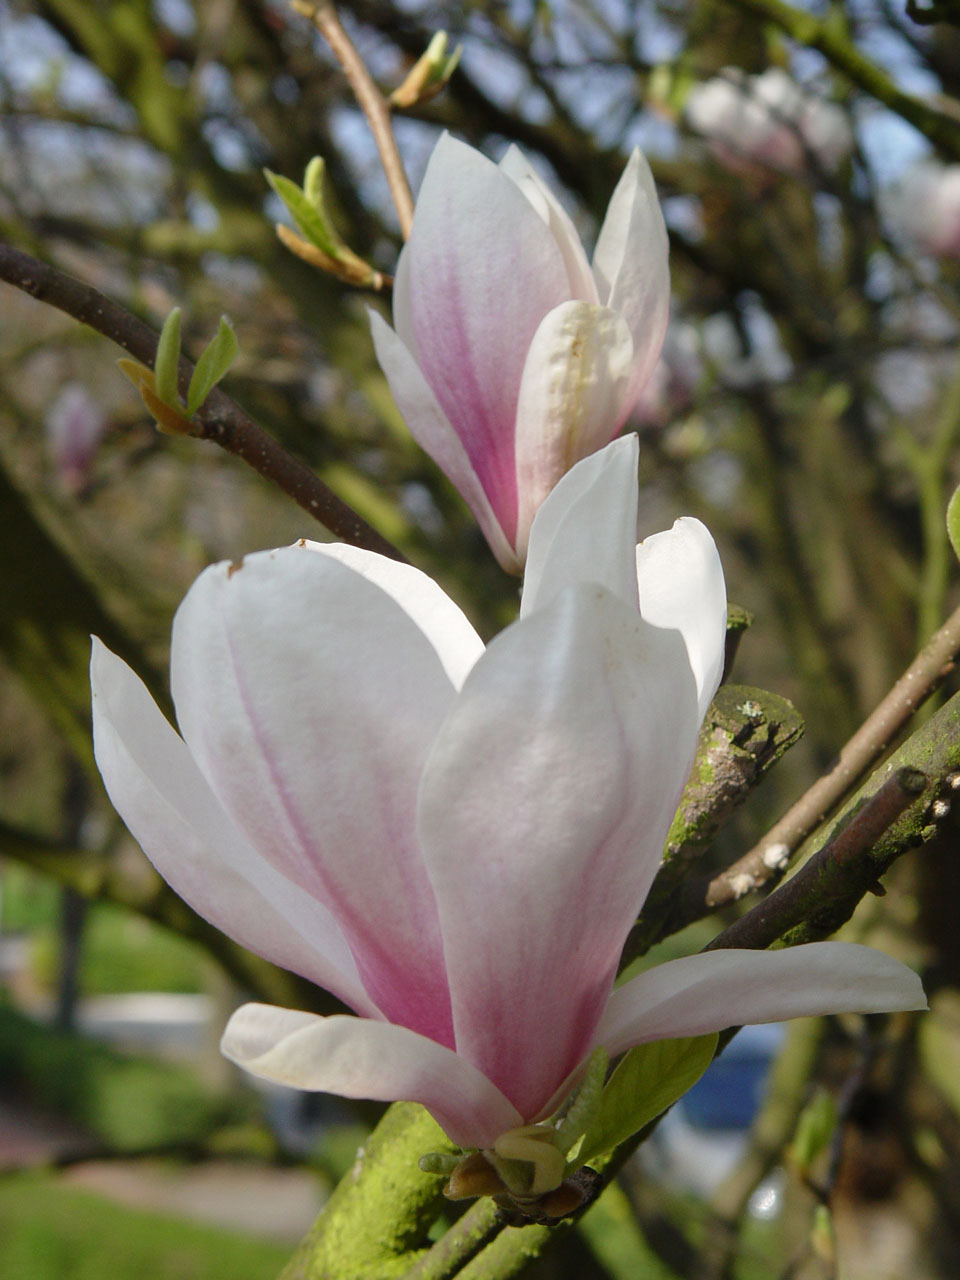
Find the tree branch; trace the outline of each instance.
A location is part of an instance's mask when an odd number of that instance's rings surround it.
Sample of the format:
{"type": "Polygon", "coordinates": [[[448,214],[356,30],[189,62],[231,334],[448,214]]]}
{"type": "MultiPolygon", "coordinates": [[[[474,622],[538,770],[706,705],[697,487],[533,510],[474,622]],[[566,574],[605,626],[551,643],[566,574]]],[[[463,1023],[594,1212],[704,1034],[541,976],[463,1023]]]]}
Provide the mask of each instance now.
{"type": "Polygon", "coordinates": [[[303,0],[291,0],[291,8],[311,21],[326,40],[339,63],[368,122],[379,152],[381,162],[397,212],[403,238],[408,240],[412,226],[414,203],[392,128],[389,105],[372,79],[355,47],[343,27],[332,3],[313,4],[303,0]]]}
{"type": "MultiPolygon", "coordinates": [[[[242,411],[220,388],[216,386],[191,420],[196,438],[211,441],[237,456],[291,497],[300,507],[341,540],[399,561],[406,558],[334,493],[306,465],[295,458],[242,411]]],[[[156,351],[157,333],[128,310],[98,290],[8,244],[0,243],[0,279],[46,304],[55,307],[112,340],[142,363],[152,368],[156,351]]],[[[181,356],[179,370],[181,389],[186,390],[194,364],[181,356]]]]}
{"type": "Polygon", "coordinates": [[[791,855],[840,801],[860,775],[878,759],[902,729],[913,712],[934,692],[948,672],[960,648],[960,607],[937,632],[857,732],[845,744],[834,767],[822,777],[796,802],[755,847],[708,883],[690,886],[691,899],[702,901],[704,910],[721,906],[763,886],[786,869],[791,855]]]}
{"type": "Polygon", "coordinates": [[[697,875],[697,864],[708,851],[717,832],[738,805],[742,804],[786,751],[803,736],[803,722],[798,712],[787,700],[761,690],[739,685],[722,685],[714,699],[700,732],[694,764],[667,838],[662,863],[639,918],[625,942],[620,963],[621,970],[657,942],[704,914],[703,902],[686,893],[686,884],[697,875]]]}
{"type": "Polygon", "coordinates": [[[403,1276],[403,1280],[451,1280],[497,1236],[506,1224],[495,1203],[487,1196],[476,1202],[403,1276]]]}
{"type": "Polygon", "coordinates": [[[833,913],[839,900],[854,898],[854,906],[864,894],[876,886],[880,871],[869,855],[873,847],[902,813],[922,795],[929,779],[921,771],[905,767],[898,770],[870,797],[843,828],[831,839],[787,882],[717,936],[706,949],[733,948],[765,949],[791,929],[802,925],[807,921],[813,901],[826,898],[833,913]]]}

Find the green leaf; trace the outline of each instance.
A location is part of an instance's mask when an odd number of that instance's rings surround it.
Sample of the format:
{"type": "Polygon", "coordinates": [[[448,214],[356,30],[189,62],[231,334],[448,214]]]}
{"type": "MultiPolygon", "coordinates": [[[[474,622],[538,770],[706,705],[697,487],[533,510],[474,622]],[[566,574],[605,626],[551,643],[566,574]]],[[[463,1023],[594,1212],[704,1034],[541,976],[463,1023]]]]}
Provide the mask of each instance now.
{"type": "Polygon", "coordinates": [[[958,487],[951,498],[947,510],[946,518],[948,535],[955,554],[960,560],[960,487],[958,487]]]}
{"type": "Polygon", "coordinates": [[[802,1172],[808,1173],[813,1163],[831,1141],[838,1121],[837,1106],[832,1096],[823,1089],[819,1089],[800,1114],[790,1154],[802,1172]]]}
{"type": "Polygon", "coordinates": [[[211,390],[224,376],[236,357],[239,347],[235,332],[225,316],[221,316],[217,335],[200,355],[190,382],[187,403],[187,415],[192,415],[202,404],[211,390]]]}
{"type": "MultiPolygon", "coordinates": [[[[306,239],[331,257],[338,258],[341,248],[340,238],[332,235],[325,217],[302,190],[290,179],[265,169],[264,173],[272,188],[285,204],[300,232],[306,239]]],[[[312,195],[316,195],[317,187],[316,169],[312,171],[307,167],[312,195]]]]}
{"type": "Polygon", "coordinates": [[[307,199],[316,210],[322,214],[324,204],[323,195],[323,187],[325,176],[325,162],[321,156],[314,156],[308,164],[304,172],[303,192],[307,199]]]}
{"type": "Polygon", "coordinates": [[[556,1128],[556,1141],[561,1151],[569,1154],[571,1159],[575,1159],[579,1151],[575,1149],[583,1135],[591,1128],[599,1106],[609,1061],[608,1055],[602,1047],[598,1047],[592,1053],[583,1079],[571,1104],[556,1128]]]}
{"type": "Polygon", "coordinates": [[[155,361],[155,391],[159,398],[169,406],[179,408],[180,404],[178,392],[178,370],[181,341],[181,312],[179,307],[175,307],[165,319],[158,343],[155,361]]]}
{"type": "Polygon", "coordinates": [[[431,71],[429,83],[443,85],[449,81],[460,62],[463,48],[462,44],[458,44],[451,54],[447,55],[447,36],[445,32],[440,31],[435,34],[428,47],[427,55],[431,62],[431,71]]]}
{"type": "Polygon", "coordinates": [[[704,1036],[659,1041],[639,1046],[628,1053],[617,1067],[603,1091],[595,1120],[588,1132],[577,1161],[581,1164],[623,1142],[669,1107],[698,1080],[713,1060],[719,1036],[714,1033],[704,1036]]]}

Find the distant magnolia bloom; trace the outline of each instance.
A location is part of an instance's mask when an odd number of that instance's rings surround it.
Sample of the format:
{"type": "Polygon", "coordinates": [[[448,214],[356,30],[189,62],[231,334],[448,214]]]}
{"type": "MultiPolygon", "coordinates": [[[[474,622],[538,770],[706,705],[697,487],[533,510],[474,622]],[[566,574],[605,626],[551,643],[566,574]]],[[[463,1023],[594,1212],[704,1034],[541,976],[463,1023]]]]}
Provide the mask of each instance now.
{"type": "Polygon", "coordinates": [[[759,75],[747,76],[740,68],[728,67],[720,75],[691,89],[684,110],[690,126],[709,140],[719,160],[734,170],[759,165],[797,175],[808,171],[812,163],[833,171],[853,150],[854,140],[849,121],[839,106],[804,92],[783,69],[772,67],[759,75]]]}
{"type": "Polygon", "coordinates": [[[650,170],[639,150],[633,153],[614,192],[590,264],[568,214],[519,150],[512,145],[497,166],[473,149],[444,134],[433,152],[417,201],[411,236],[400,257],[393,297],[394,331],[374,312],[371,321],[377,357],[411,433],[451,479],[470,506],[499,562],[514,573],[524,564],[530,527],[535,511],[563,474],[577,461],[605,445],[620,432],[657,361],[667,325],[669,306],[668,241],[650,170]]]}
{"type": "Polygon", "coordinates": [[[660,358],[643,390],[632,413],[633,421],[639,426],[662,428],[689,409],[693,401],[695,389],[703,374],[700,352],[700,336],[690,324],[670,324],[660,358]]]}
{"type": "Polygon", "coordinates": [[[888,197],[887,204],[891,219],[913,243],[927,252],[938,256],[960,258],[960,164],[942,165],[931,159],[916,165],[907,172],[888,197]]]}
{"type": "Polygon", "coordinates": [[[721,676],[726,594],[716,547],[703,524],[687,518],[636,546],[638,442],[629,436],[577,465],[546,499],[533,525],[520,619],[485,647],[464,615],[433,581],[413,567],[344,545],[300,544],[206,569],[175,616],[171,685],[182,738],[170,727],[135,674],[97,641],[92,664],[96,758],[112,800],[156,868],[196,911],[243,945],[327,988],[360,1015],[328,1017],[250,1003],[233,1014],[222,1041],[223,1053],[253,1073],[286,1085],[358,1098],[420,1101],[457,1145],[488,1149],[506,1132],[549,1116],[572,1087],[595,1045],[614,1055],[638,1043],[801,1015],[917,1008],[925,1003],[917,977],[897,961],[860,945],[821,943],[774,952],[718,951],[667,962],[612,990],[622,945],[655,876],[667,831],[693,758],[700,723],[721,676]]]}
{"type": "Polygon", "coordinates": [[[103,410],[81,383],[70,382],[65,385],[48,411],[45,422],[45,435],[52,462],[63,484],[76,493],[86,486],[105,429],[106,419],[103,410]]]}

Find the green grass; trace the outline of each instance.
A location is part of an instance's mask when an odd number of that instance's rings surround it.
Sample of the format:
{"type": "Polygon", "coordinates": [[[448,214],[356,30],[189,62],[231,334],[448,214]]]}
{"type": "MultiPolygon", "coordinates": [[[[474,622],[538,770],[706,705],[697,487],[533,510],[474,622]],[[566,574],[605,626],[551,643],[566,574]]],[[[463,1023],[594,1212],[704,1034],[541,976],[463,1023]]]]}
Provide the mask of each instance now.
{"type": "Polygon", "coordinates": [[[47,877],[42,877],[23,867],[13,864],[6,864],[0,873],[0,927],[6,932],[19,932],[53,924],[57,919],[59,896],[59,890],[54,881],[47,877]]]}
{"type": "Polygon", "coordinates": [[[237,1280],[273,1280],[291,1255],[289,1247],[221,1229],[199,1225],[166,1215],[122,1207],[105,1198],[58,1184],[51,1176],[20,1175],[0,1181],[0,1275],[5,1280],[237,1280]]]}

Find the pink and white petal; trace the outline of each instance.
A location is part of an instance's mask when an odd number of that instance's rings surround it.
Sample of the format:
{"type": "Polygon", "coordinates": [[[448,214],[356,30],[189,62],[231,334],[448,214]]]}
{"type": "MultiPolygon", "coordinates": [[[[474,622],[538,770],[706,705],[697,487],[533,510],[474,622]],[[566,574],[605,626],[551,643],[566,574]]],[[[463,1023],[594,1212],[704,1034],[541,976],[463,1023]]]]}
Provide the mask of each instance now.
{"type": "Polygon", "coordinates": [[[542,317],[570,295],[562,251],[533,207],[509,177],[478,152],[444,134],[432,154],[420,193],[408,246],[410,307],[419,365],[440,407],[456,430],[509,542],[513,542],[516,518],[516,476],[514,454],[514,431],[521,378],[527,351],[542,317]]]}
{"type": "Polygon", "coordinates": [[[421,841],[438,904],[453,1007],[457,1049],[501,1088],[527,1120],[539,1111],[560,1082],[584,1057],[616,971],[621,946],[649,887],[693,754],[698,725],[694,684],[680,636],[645,624],[636,611],[599,586],[580,584],[497,636],[474,668],[439,734],[424,772],[420,806],[421,841]]]}
{"type": "Polygon", "coordinates": [[[215,794],[254,847],[287,878],[331,909],[351,949],[365,988],[385,1017],[452,1044],[452,1031],[436,908],[415,834],[416,795],[423,764],[455,692],[430,641],[391,595],[336,559],[297,545],[210,567],[196,581],[178,610],[173,627],[171,685],[183,736],[215,794]]]}
{"type": "Polygon", "coordinates": [[[353,958],[335,921],[326,908],[276,871],[257,854],[219,805],[185,745],[161,713],[142,682],[123,661],[94,638],[91,665],[95,754],[108,794],[136,840],[163,878],[196,912],[241,945],[321,986],[361,1013],[377,1017],[376,1006],[364,992],[353,958]]]}
{"type": "Polygon", "coordinates": [[[567,270],[571,297],[595,304],[599,302],[596,284],[579,235],[570,217],[562,205],[519,148],[512,143],[498,165],[500,170],[511,178],[538,213],[553,235],[561,249],[567,270]]]}
{"type": "Polygon", "coordinates": [[[446,474],[468,504],[499,563],[507,572],[518,573],[521,565],[457,433],[443,412],[410,351],[377,312],[370,310],[369,314],[375,351],[398,408],[415,440],[446,474]]]}
{"type": "Polygon", "coordinates": [[[396,335],[416,360],[417,348],[411,311],[410,288],[410,263],[409,256],[405,244],[399,254],[396,266],[392,296],[392,309],[393,327],[396,335]]]}
{"type": "Polygon", "coordinates": [[[633,341],[625,321],[613,311],[578,300],[562,304],[545,316],[532,341],[524,368],[517,411],[516,450],[518,505],[516,547],[522,561],[532,521],[544,499],[576,462],[607,445],[617,432],[620,422],[620,411],[633,371],[633,341]]]}
{"type": "Polygon", "coordinates": [[[483,642],[465,615],[435,581],[412,565],[396,561],[379,554],[343,543],[318,543],[304,540],[301,546],[337,560],[370,581],[393,598],[433,645],[448,677],[456,690],[460,688],[471,668],[484,650],[483,642]]]}
{"type": "Polygon", "coordinates": [[[593,582],[606,587],[633,609],[638,607],[636,560],[639,442],[632,433],[578,462],[560,480],[538,509],[531,527],[521,604],[521,618],[547,605],[564,589],[576,583],[593,582]]]}
{"type": "Polygon", "coordinates": [[[521,1124],[522,1119],[496,1086],[455,1052],[404,1027],[365,1019],[341,1016],[324,1018],[306,1013],[250,1003],[235,1011],[225,1030],[220,1048],[226,1057],[254,1075],[296,1088],[327,1092],[346,1097],[386,1101],[417,1101],[428,1109],[454,1143],[466,1147],[490,1147],[502,1133],[521,1124]]]}
{"type": "Polygon", "coordinates": [[[676,521],[671,529],[647,537],[635,548],[641,613],[652,625],[680,630],[697,683],[701,717],[705,715],[720,682],[724,665],[727,607],[723,570],[715,543],[706,526],[694,518],[684,517],[676,521]]]}
{"type": "Polygon", "coordinates": [[[926,1008],[926,1001],[919,977],[902,963],[877,950],[856,944],[822,941],[774,951],[718,950],[667,962],[633,978],[612,993],[593,1040],[613,1056],[637,1044],[668,1038],[691,1036],[722,1030],[728,1027],[847,1012],[875,1013],[926,1008]]]}
{"type": "Polygon", "coordinates": [[[634,340],[634,369],[623,409],[625,419],[657,363],[666,333],[670,307],[669,242],[652,175],[647,161],[639,150],[634,150],[612,196],[598,239],[593,259],[593,270],[601,303],[620,313],[628,324],[634,340]]]}

